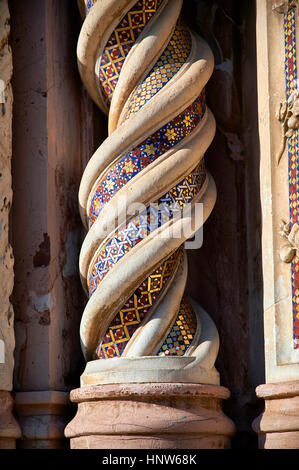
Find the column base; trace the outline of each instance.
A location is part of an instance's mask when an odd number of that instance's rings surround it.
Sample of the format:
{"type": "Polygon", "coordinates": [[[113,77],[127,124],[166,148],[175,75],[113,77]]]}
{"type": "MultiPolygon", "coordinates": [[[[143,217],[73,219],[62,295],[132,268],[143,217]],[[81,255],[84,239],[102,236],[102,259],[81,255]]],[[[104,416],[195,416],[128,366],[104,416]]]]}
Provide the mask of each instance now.
{"type": "Polygon", "coordinates": [[[14,417],[12,413],[13,405],[14,403],[10,393],[7,391],[0,391],[0,449],[16,449],[16,439],[19,439],[21,436],[21,432],[20,427],[14,417]]]}
{"type": "Polygon", "coordinates": [[[222,386],[175,383],[133,383],[128,384],[98,385],[82,387],[71,392],[71,400],[79,405],[76,416],[68,425],[65,430],[65,436],[71,439],[71,449],[206,449],[221,449],[230,448],[230,438],[235,432],[235,427],[232,421],[223,414],[221,407],[221,401],[229,397],[229,391],[222,386]]]}
{"type": "Polygon", "coordinates": [[[256,390],[257,396],[265,400],[265,412],[257,418],[253,423],[253,429],[259,436],[259,448],[264,449],[299,449],[299,380],[292,382],[288,382],[260,385],[256,390]]]}
{"type": "Polygon", "coordinates": [[[64,429],[66,424],[70,418],[70,407],[69,394],[65,392],[53,391],[35,391],[33,392],[20,392],[16,393],[15,404],[17,414],[22,430],[22,438],[19,442],[18,447],[24,449],[63,449],[68,447],[68,443],[64,436],[64,429]]]}

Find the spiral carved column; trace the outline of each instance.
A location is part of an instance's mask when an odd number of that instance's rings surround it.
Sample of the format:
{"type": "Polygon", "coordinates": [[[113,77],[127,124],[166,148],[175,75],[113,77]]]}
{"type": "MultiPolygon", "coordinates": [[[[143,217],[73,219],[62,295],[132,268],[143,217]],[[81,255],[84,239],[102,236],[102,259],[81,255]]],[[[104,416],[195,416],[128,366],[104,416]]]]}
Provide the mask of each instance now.
{"type": "Polygon", "coordinates": [[[187,276],[187,263],[183,243],[198,231],[212,210],[216,199],[216,188],[212,177],[205,168],[203,157],[214,136],[215,121],[205,102],[204,88],[213,70],[213,55],[206,43],[187,28],[180,17],[183,0],[98,0],[79,2],[84,21],[78,43],[78,64],[83,83],[95,103],[108,115],[109,136],[90,159],[82,178],[79,195],[80,212],[88,233],[83,244],[80,257],[81,280],[89,299],[82,317],[80,335],[87,366],[81,378],[81,389],[71,393],[72,400],[79,403],[77,417],[67,426],[66,435],[72,438],[72,447],[99,447],[107,445],[149,447],[154,446],[175,447],[187,442],[182,436],[191,432],[197,435],[189,441],[189,447],[226,447],[234,425],[221,413],[221,400],[228,397],[228,391],[219,386],[219,375],[214,366],[219,346],[218,331],[207,313],[191,299],[184,295],[187,276]],[[189,410],[187,419],[182,426],[178,414],[182,401],[189,410]],[[113,421],[110,415],[124,416],[129,413],[131,425],[113,421]],[[160,410],[158,419],[152,408],[152,401],[159,402],[160,410]],[[214,426],[202,427],[203,414],[214,426]],[[202,218],[197,215],[198,202],[203,205],[202,218]],[[82,412],[87,418],[82,430],[82,412]],[[95,418],[101,415],[101,429],[95,418]],[[144,430],[139,428],[145,419],[147,423],[144,430]],[[187,403],[191,396],[193,405],[187,403]]]}

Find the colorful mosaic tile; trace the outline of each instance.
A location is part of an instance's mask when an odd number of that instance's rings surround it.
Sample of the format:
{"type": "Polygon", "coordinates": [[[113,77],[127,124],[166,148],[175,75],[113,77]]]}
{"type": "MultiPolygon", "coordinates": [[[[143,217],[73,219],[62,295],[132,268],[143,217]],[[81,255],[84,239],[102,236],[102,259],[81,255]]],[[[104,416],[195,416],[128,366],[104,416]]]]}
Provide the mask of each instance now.
{"type": "MultiPolygon", "coordinates": [[[[297,93],[297,77],[296,54],[296,10],[295,8],[284,14],[285,53],[286,96],[288,103],[294,93],[297,93]]],[[[289,177],[289,196],[290,218],[290,222],[291,228],[294,223],[299,223],[298,217],[299,199],[299,161],[298,138],[298,130],[294,135],[288,138],[288,155],[289,177]]],[[[292,294],[293,316],[293,334],[294,348],[299,349],[299,260],[296,255],[291,264],[292,294]]]]}
{"type": "Polygon", "coordinates": [[[118,190],[122,187],[144,168],[177,144],[194,130],[203,117],[206,109],[204,92],[197,99],[178,116],[140,144],[139,146],[120,158],[120,160],[110,168],[99,183],[90,203],[89,210],[89,227],[91,227],[104,206],[118,190]]]}
{"type": "Polygon", "coordinates": [[[174,324],[169,334],[165,340],[158,353],[159,356],[183,356],[191,344],[195,334],[197,327],[197,323],[196,316],[190,303],[187,298],[183,298],[180,307],[178,315],[174,324]]]}
{"type": "Polygon", "coordinates": [[[126,112],[124,120],[129,118],[138,111],[157,93],[159,92],[180,69],[186,62],[191,50],[191,36],[189,31],[183,23],[181,19],[179,19],[172,37],[166,48],[161,56],[142,84],[137,89],[132,96],[126,112]]]}
{"type": "Polygon", "coordinates": [[[206,174],[203,163],[194,169],[190,175],[186,177],[183,181],[158,200],[157,204],[149,207],[134,218],[121,230],[104,245],[100,247],[91,265],[91,270],[88,283],[90,296],[94,293],[100,283],[108,273],[112,266],[113,266],[135,246],[139,243],[154,230],[161,226],[173,216],[173,212],[177,209],[180,212],[187,203],[190,203],[199,192],[206,178],[206,174]]]}
{"type": "Polygon", "coordinates": [[[104,49],[98,69],[99,84],[108,105],[109,104],[116,86],[124,62],[129,52],[144,28],[159,8],[163,0],[138,0],[131,10],[122,19],[111,35],[104,49]]]}
{"type": "Polygon", "coordinates": [[[85,6],[85,10],[87,15],[88,14],[90,10],[97,1],[98,0],[84,0],[85,6]]]}
{"type": "Polygon", "coordinates": [[[136,290],[120,311],[115,317],[108,329],[103,340],[99,345],[96,351],[96,356],[101,359],[117,357],[121,356],[129,340],[143,320],[166,286],[178,264],[182,253],[180,249],[160,265],[136,290]]]}

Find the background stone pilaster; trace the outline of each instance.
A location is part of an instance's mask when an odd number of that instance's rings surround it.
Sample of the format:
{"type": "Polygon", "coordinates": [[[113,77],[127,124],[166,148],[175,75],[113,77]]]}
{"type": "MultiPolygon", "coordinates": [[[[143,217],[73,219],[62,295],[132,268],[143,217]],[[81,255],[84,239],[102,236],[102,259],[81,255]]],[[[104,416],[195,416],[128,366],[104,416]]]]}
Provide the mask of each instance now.
{"type": "Polygon", "coordinates": [[[281,1],[269,0],[257,3],[257,57],[259,134],[261,159],[260,174],[263,231],[262,246],[264,296],[264,322],[266,383],[256,388],[257,396],[265,400],[265,410],[255,421],[253,426],[259,437],[260,448],[299,448],[299,414],[298,410],[299,388],[299,342],[298,331],[299,309],[298,302],[299,272],[298,245],[298,240],[292,237],[291,232],[298,224],[298,205],[299,197],[298,174],[298,132],[290,120],[293,114],[292,107],[298,100],[298,88],[296,60],[298,60],[298,2],[290,0],[281,1]]]}
{"type": "Polygon", "coordinates": [[[15,447],[16,438],[20,437],[20,429],[12,415],[13,401],[9,393],[12,389],[12,382],[14,363],[13,353],[15,346],[14,332],[13,328],[14,322],[13,308],[10,302],[10,297],[13,287],[13,256],[11,247],[9,243],[9,214],[12,200],[11,177],[12,133],[12,107],[13,97],[11,84],[12,70],[12,56],[10,47],[8,43],[10,29],[9,24],[8,2],[4,0],[0,4],[0,448],[11,448],[15,447]]]}
{"type": "Polygon", "coordinates": [[[27,1],[13,0],[11,4],[12,28],[12,44],[15,70],[13,84],[15,91],[13,133],[13,185],[15,194],[12,217],[12,240],[15,256],[15,283],[13,298],[16,317],[15,325],[16,339],[14,386],[16,397],[16,409],[23,433],[19,446],[27,448],[54,448],[68,445],[63,435],[63,430],[70,417],[71,410],[67,392],[76,386],[83,366],[79,338],[79,322],[84,307],[85,297],[80,284],[78,269],[78,254],[81,243],[82,227],[79,219],[77,193],[85,156],[93,152],[93,127],[91,117],[85,129],[80,123],[88,107],[93,107],[83,93],[76,66],[76,44],[80,23],[76,2],[69,0],[64,1],[32,0],[27,1]]]}

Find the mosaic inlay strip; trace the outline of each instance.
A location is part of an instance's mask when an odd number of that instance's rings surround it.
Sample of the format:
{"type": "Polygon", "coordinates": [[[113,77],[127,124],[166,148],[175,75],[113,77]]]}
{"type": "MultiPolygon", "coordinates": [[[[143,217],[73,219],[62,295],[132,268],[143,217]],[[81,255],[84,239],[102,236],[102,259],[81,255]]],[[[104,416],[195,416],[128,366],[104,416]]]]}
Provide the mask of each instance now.
{"type": "Polygon", "coordinates": [[[87,15],[88,14],[90,10],[97,1],[98,0],[84,0],[85,6],[85,10],[87,15]]]}
{"type": "Polygon", "coordinates": [[[139,214],[103,246],[99,250],[93,261],[88,283],[90,296],[94,293],[99,284],[104,278],[112,267],[135,246],[143,240],[152,231],[163,225],[171,216],[170,212],[176,210],[181,211],[185,205],[191,202],[199,192],[205,182],[206,174],[203,163],[194,169],[192,173],[179,184],[158,200],[156,211],[154,206],[148,207],[146,211],[139,214]]]}
{"type": "Polygon", "coordinates": [[[194,314],[193,309],[188,299],[186,297],[182,300],[177,318],[169,334],[160,349],[158,353],[159,356],[171,356],[175,355],[179,356],[183,356],[190,345],[196,332],[197,326],[196,318],[194,314]]]}
{"type": "Polygon", "coordinates": [[[96,351],[96,356],[101,359],[117,357],[121,356],[128,342],[151,308],[165,288],[172,277],[173,272],[179,263],[182,253],[180,249],[165,261],[139,286],[114,319],[107,330],[103,341],[98,347],[96,351]]]}
{"type": "MultiPolygon", "coordinates": [[[[297,77],[296,54],[296,10],[295,8],[284,14],[285,55],[286,94],[288,104],[294,93],[297,93],[297,77]]],[[[299,190],[299,180],[298,176],[299,162],[298,139],[298,129],[293,136],[288,138],[288,156],[289,196],[290,218],[290,222],[291,228],[298,220],[299,190]]],[[[293,320],[293,334],[294,348],[299,349],[299,261],[298,256],[295,256],[291,264],[292,294],[293,320]]]]}
{"type": "Polygon", "coordinates": [[[107,103],[110,103],[123,65],[126,57],[142,31],[161,5],[163,0],[138,0],[134,6],[124,17],[111,35],[103,52],[98,72],[99,84],[104,96],[107,98],[107,103]]]}
{"type": "Polygon", "coordinates": [[[91,227],[106,203],[110,200],[113,195],[144,168],[177,144],[188,135],[192,132],[202,119],[206,109],[204,92],[188,108],[173,120],[161,128],[155,133],[144,141],[137,147],[124,156],[115,164],[106,173],[99,184],[92,198],[89,210],[89,227],[91,227]]]}
{"type": "Polygon", "coordinates": [[[186,62],[191,50],[191,36],[189,31],[183,23],[181,19],[179,19],[172,37],[169,43],[161,56],[142,84],[141,83],[131,98],[124,119],[128,119],[132,115],[139,111],[142,107],[146,103],[167,84],[186,62]]]}

